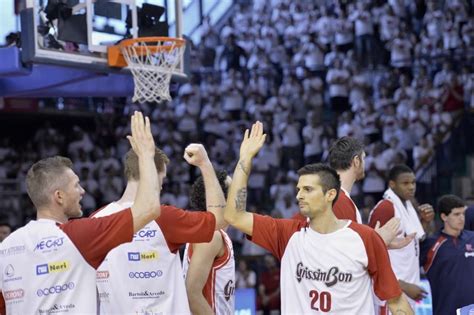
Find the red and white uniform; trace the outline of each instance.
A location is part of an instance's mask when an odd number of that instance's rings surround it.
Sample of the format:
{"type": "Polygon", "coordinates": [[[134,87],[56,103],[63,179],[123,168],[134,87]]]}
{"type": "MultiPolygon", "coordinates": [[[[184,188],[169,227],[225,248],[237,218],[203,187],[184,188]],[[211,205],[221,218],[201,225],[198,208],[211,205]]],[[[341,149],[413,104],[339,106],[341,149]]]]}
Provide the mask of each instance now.
{"type": "MultiPolygon", "coordinates": [[[[231,240],[224,230],[220,230],[225,247],[224,254],[214,260],[210,273],[203,289],[203,295],[213,310],[214,314],[220,315],[229,314],[234,314],[235,302],[235,262],[233,248],[231,240]]],[[[192,258],[193,250],[187,243],[184,255],[183,264],[184,274],[186,275],[192,258]]]]}
{"type": "MultiPolygon", "coordinates": [[[[117,247],[110,252],[97,271],[97,286],[100,302],[100,314],[189,314],[190,313],[178,249],[187,242],[209,242],[212,238],[215,227],[215,218],[212,213],[186,211],[170,206],[161,206],[161,216],[148,224],[134,235],[132,242],[117,247]]],[[[112,203],[92,215],[96,217],[106,217],[132,204],[122,204],[112,203]]]]}
{"type": "Polygon", "coordinates": [[[384,242],[372,228],[348,221],[345,227],[332,233],[326,234],[321,234],[311,229],[306,222],[298,220],[275,219],[270,217],[254,214],[254,221],[252,241],[268,250],[274,255],[281,260],[281,284],[282,314],[374,314],[374,307],[372,301],[372,281],[375,293],[381,300],[387,300],[400,296],[402,293],[397,280],[391,268],[389,259],[384,242]]]}
{"type": "Polygon", "coordinates": [[[53,313],[82,314],[97,314],[97,300],[95,279],[96,269],[111,249],[120,244],[131,240],[133,235],[133,223],[130,210],[126,210],[119,214],[99,219],[82,219],[71,221],[65,224],[59,224],[52,220],[42,219],[32,221],[12,234],[0,244],[0,269],[3,273],[0,277],[0,289],[5,300],[6,308],[6,314],[49,314],[53,313]]]}
{"type": "Polygon", "coordinates": [[[338,198],[335,203],[333,207],[333,211],[335,215],[338,219],[345,220],[351,220],[360,224],[362,223],[362,219],[359,211],[357,207],[351,198],[349,193],[341,187],[341,189],[338,198]]]}
{"type": "MultiPolygon", "coordinates": [[[[392,249],[388,250],[389,255],[392,268],[398,279],[420,286],[420,269],[419,260],[420,254],[419,239],[424,237],[424,232],[415,210],[409,201],[405,204],[409,207],[405,207],[399,198],[394,202],[395,194],[390,194],[391,199],[386,198],[380,201],[371,212],[369,226],[374,227],[378,220],[382,226],[393,217],[399,218],[401,224],[397,234],[403,236],[416,232],[417,236],[406,246],[400,249],[392,249]]],[[[416,302],[408,297],[410,304],[414,307],[416,302]]]]}

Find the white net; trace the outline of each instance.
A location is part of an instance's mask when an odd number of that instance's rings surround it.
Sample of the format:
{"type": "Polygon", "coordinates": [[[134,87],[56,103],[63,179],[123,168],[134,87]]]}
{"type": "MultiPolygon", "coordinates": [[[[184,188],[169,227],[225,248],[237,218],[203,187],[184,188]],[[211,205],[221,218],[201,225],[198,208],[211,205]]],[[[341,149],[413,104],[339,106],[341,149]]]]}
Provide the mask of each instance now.
{"type": "Polygon", "coordinates": [[[134,91],[133,102],[155,102],[170,101],[171,97],[169,91],[171,77],[173,72],[177,67],[182,58],[184,51],[185,45],[173,40],[143,41],[138,40],[132,45],[121,47],[121,51],[128,66],[134,77],[134,91]]]}

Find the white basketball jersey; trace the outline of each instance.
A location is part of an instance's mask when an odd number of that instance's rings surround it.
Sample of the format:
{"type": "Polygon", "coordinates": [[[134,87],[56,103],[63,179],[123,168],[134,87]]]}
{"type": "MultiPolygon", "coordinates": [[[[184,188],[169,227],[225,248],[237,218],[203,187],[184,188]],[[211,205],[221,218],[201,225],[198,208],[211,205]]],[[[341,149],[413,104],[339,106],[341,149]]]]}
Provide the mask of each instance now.
{"type": "Polygon", "coordinates": [[[95,269],[89,265],[69,238],[52,220],[41,219],[37,221],[32,221],[12,234],[0,244],[0,255],[1,289],[6,305],[7,314],[16,314],[20,315],[29,314],[97,314],[97,300],[95,280],[95,269]]]}
{"type": "MultiPolygon", "coordinates": [[[[420,268],[419,263],[420,249],[418,236],[416,237],[406,246],[399,249],[389,249],[388,251],[392,268],[397,278],[406,282],[418,285],[420,284],[420,268]]],[[[405,235],[411,233],[404,228],[403,216],[399,212],[401,210],[394,206],[394,217],[401,219],[401,224],[397,235],[405,235]]],[[[413,308],[415,307],[416,303],[412,298],[406,297],[413,308]]]]}
{"type": "MultiPolygon", "coordinates": [[[[100,307],[100,314],[190,314],[188,300],[183,277],[179,253],[175,254],[170,251],[160,227],[156,222],[152,221],[134,235],[132,242],[123,244],[110,251],[106,258],[97,271],[97,285],[99,293],[100,307]]],[[[130,202],[128,205],[112,203],[94,215],[96,217],[106,216],[120,211],[132,205],[130,202]]]]}
{"type": "Polygon", "coordinates": [[[335,232],[327,234],[320,234],[309,228],[303,228],[291,236],[281,261],[281,270],[288,271],[281,274],[281,296],[282,302],[281,306],[282,314],[374,314],[371,292],[371,279],[367,271],[368,263],[368,258],[364,243],[358,233],[347,226],[335,232]],[[354,292],[358,292],[358,296],[354,298],[354,292]]]}
{"type": "MultiPolygon", "coordinates": [[[[235,302],[235,262],[232,242],[224,230],[219,230],[225,245],[225,251],[223,256],[214,261],[207,281],[203,290],[203,295],[210,304],[215,314],[220,315],[234,314],[235,302]]],[[[183,263],[184,275],[186,276],[189,265],[193,255],[189,249],[189,244],[187,244],[184,255],[183,263]]]]}

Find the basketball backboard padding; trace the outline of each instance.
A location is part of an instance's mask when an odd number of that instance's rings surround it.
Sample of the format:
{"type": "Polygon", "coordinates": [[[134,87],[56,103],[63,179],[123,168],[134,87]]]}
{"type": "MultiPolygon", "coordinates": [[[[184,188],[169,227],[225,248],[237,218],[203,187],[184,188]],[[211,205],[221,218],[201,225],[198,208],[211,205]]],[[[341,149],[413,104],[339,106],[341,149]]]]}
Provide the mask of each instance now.
{"type": "Polygon", "coordinates": [[[18,47],[14,46],[12,47],[0,48],[0,59],[2,62],[0,65],[0,78],[3,77],[20,76],[27,75],[31,72],[29,68],[23,66],[21,62],[20,51],[18,47]]]}
{"type": "Polygon", "coordinates": [[[19,60],[18,48],[14,47],[0,48],[0,58],[7,58],[12,62],[0,64],[0,96],[3,97],[111,97],[125,97],[133,95],[133,78],[130,74],[116,73],[99,73],[88,70],[54,65],[38,64],[34,64],[26,68],[19,60]],[[17,59],[14,63],[15,55],[17,59]]]}

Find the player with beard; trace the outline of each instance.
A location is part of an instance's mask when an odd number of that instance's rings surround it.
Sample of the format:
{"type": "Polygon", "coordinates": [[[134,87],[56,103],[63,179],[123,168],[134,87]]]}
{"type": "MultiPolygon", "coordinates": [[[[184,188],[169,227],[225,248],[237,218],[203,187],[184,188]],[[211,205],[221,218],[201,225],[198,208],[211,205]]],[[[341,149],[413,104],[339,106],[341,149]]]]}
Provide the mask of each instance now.
{"type": "Polygon", "coordinates": [[[0,245],[0,292],[6,303],[6,311],[2,309],[0,300],[0,314],[49,314],[58,311],[70,314],[93,314],[97,313],[96,270],[108,253],[115,247],[131,241],[134,233],[161,214],[160,203],[161,179],[154,165],[155,145],[151,132],[149,118],[144,119],[141,113],[135,112],[131,120],[132,137],[127,137],[138,157],[140,179],[138,183],[138,192],[128,207],[121,212],[102,218],[85,218],[74,220],[69,219],[81,217],[82,213],[80,202],[84,193],[77,176],[72,169],[73,165],[69,159],[58,156],[43,159],[37,162],[29,169],[26,179],[27,192],[37,211],[37,220],[33,220],[7,237],[0,245]]]}
{"type": "MultiPolygon", "coordinates": [[[[341,191],[333,207],[333,212],[338,219],[344,220],[350,220],[362,224],[360,212],[350,196],[352,188],[356,181],[362,180],[365,175],[365,153],[363,144],[355,138],[346,136],[338,139],[331,146],[329,150],[329,164],[338,174],[341,180],[341,191]]],[[[413,235],[405,238],[399,238],[395,239],[400,223],[399,218],[393,218],[381,227],[379,222],[374,228],[388,246],[392,248],[400,248],[405,246],[413,239],[413,235]]],[[[295,218],[306,220],[301,214],[296,214],[295,218]]]]}
{"type": "Polygon", "coordinates": [[[382,300],[387,300],[389,307],[393,314],[413,314],[413,311],[403,295],[398,282],[390,266],[389,258],[383,241],[373,229],[350,220],[340,220],[333,214],[332,207],[339,194],[341,183],[339,176],[335,170],[325,164],[309,164],[298,170],[297,198],[301,214],[309,220],[278,219],[253,213],[246,212],[247,186],[253,159],[265,142],[262,123],[258,122],[252,126],[252,131],[246,130],[240,149],[239,159],[229,191],[224,216],[227,222],[249,236],[253,242],[268,250],[281,261],[281,280],[282,314],[374,314],[374,304],[366,302],[371,300],[373,291],[382,300]]]}

